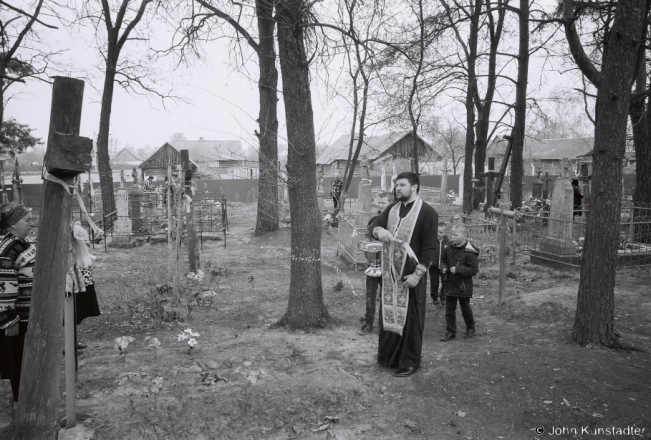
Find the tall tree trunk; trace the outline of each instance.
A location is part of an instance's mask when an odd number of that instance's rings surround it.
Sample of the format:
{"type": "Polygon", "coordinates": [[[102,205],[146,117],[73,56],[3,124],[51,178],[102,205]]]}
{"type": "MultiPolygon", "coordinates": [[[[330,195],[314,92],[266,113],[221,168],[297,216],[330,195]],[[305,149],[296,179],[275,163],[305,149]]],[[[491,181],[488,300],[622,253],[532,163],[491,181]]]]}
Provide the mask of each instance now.
{"type": "Polygon", "coordinates": [[[511,172],[511,180],[510,197],[513,210],[522,206],[522,185],[524,173],[524,168],[523,153],[525,137],[526,105],[529,59],[529,0],[520,0],[519,13],[519,38],[518,71],[516,87],[516,94],[514,123],[512,131],[511,172]]]}
{"type": "Polygon", "coordinates": [[[323,299],[321,272],[321,222],[316,194],[316,183],[314,178],[316,171],[316,146],[309,77],[309,64],[304,47],[304,28],[299,26],[305,22],[306,6],[304,0],[276,0],[276,15],[278,26],[278,41],[289,149],[287,165],[291,224],[291,263],[289,300],[286,312],[278,323],[291,328],[318,327],[326,325],[330,318],[323,299]]]}
{"type": "MultiPolygon", "coordinates": [[[[635,188],[633,196],[633,203],[638,206],[647,208],[651,206],[651,118],[649,118],[649,110],[647,106],[646,97],[642,95],[631,104],[630,115],[634,141],[636,164],[636,171],[635,188]]],[[[642,48],[642,62],[637,73],[635,90],[636,94],[645,92],[647,87],[645,54],[646,50],[642,48]]],[[[646,243],[651,242],[651,234],[641,225],[635,225],[635,241],[646,243]]],[[[646,216],[646,210],[639,210],[635,209],[631,220],[646,216]]],[[[651,105],[651,100],[647,105],[651,105]]]]}
{"type": "Polygon", "coordinates": [[[618,0],[613,26],[609,34],[607,55],[603,58],[601,75],[602,79],[597,96],[591,211],[600,214],[588,216],[585,238],[585,248],[581,266],[581,272],[573,337],[579,344],[597,343],[613,347],[617,342],[614,331],[614,294],[617,247],[620,223],[622,164],[625,150],[626,128],[630,104],[631,88],[636,72],[636,61],[643,23],[647,11],[644,2],[633,0],[618,0]]]}
{"type": "Polygon", "coordinates": [[[419,161],[418,138],[418,127],[416,123],[412,123],[412,169],[411,171],[417,174],[420,174],[419,165],[419,161]]]}
{"type": "Polygon", "coordinates": [[[273,2],[269,0],[256,0],[256,11],[259,33],[259,43],[258,56],[260,69],[259,88],[260,97],[259,126],[259,169],[257,217],[255,235],[278,230],[279,226],[278,209],[278,174],[277,163],[278,159],[277,136],[278,129],[277,110],[277,102],[278,72],[276,66],[276,58],[274,36],[275,22],[273,18],[273,2]]]}
{"type": "MultiPolygon", "coordinates": [[[[481,12],[483,0],[475,0],[470,23],[470,30],[468,42],[468,50],[467,61],[468,77],[466,98],[465,102],[466,112],[466,129],[465,148],[464,189],[463,212],[466,214],[470,214],[474,208],[473,204],[478,201],[473,201],[472,170],[473,154],[475,143],[475,112],[474,101],[477,94],[476,62],[477,58],[477,51],[479,28],[479,20],[481,12]]],[[[483,187],[483,177],[480,177],[475,169],[475,176],[479,181],[478,187],[483,187]]],[[[478,193],[483,193],[480,189],[478,193]]]]}
{"type": "Polygon", "coordinates": [[[115,53],[114,50],[109,50],[107,56],[105,78],[101,104],[99,131],[96,144],[97,150],[97,163],[99,174],[102,199],[102,209],[105,215],[115,211],[115,205],[112,172],[110,164],[109,149],[110,122],[116,71],[116,64],[119,53],[115,53]]]}
{"type": "MultiPolygon", "coordinates": [[[[494,19],[491,0],[487,0],[486,4],[490,45],[488,57],[488,71],[486,92],[483,102],[480,101],[478,88],[477,91],[476,105],[477,115],[475,151],[475,175],[480,176],[485,172],[486,153],[489,137],[490,119],[493,99],[496,88],[497,78],[497,55],[502,33],[505,14],[502,0],[497,0],[497,24],[494,19]]],[[[485,186],[480,186],[478,191],[477,198],[482,200],[485,196],[485,186]]]]}
{"type": "Polygon", "coordinates": [[[3,78],[6,73],[6,66],[4,62],[0,61],[0,128],[4,121],[4,110],[5,102],[4,97],[5,79],[3,78]]]}

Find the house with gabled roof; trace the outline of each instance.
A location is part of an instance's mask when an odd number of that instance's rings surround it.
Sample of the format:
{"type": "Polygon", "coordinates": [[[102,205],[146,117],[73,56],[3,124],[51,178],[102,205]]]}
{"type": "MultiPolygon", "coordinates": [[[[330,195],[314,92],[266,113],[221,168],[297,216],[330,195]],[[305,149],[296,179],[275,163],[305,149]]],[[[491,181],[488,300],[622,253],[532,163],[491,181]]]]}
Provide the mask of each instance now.
{"type": "Polygon", "coordinates": [[[247,152],[243,150],[240,141],[224,140],[205,140],[201,138],[196,141],[171,141],[167,142],[149,158],[142,163],[141,168],[145,173],[149,170],[166,170],[168,162],[174,165],[180,164],[180,150],[188,150],[190,160],[198,172],[215,174],[222,178],[258,178],[258,163],[247,158],[247,152]]]}
{"type": "Polygon", "coordinates": [[[137,166],[141,164],[142,160],[135,155],[135,154],[125,147],[113,157],[110,160],[111,165],[115,164],[116,165],[122,165],[137,166]]]}
{"type": "MultiPolygon", "coordinates": [[[[552,139],[526,139],[523,151],[524,169],[525,175],[536,176],[538,171],[552,175],[561,175],[563,168],[562,162],[564,158],[569,159],[575,170],[579,173],[578,167],[582,157],[591,152],[594,145],[594,137],[580,137],[578,138],[552,139]]],[[[490,159],[494,158],[496,170],[499,170],[503,160],[505,151],[509,140],[499,136],[494,138],[487,148],[485,169],[489,170],[490,159]]],[[[507,175],[510,169],[510,161],[507,175]]]]}
{"type": "MultiPolygon", "coordinates": [[[[405,158],[411,158],[413,150],[413,136],[411,131],[404,131],[400,132],[392,132],[380,135],[365,136],[359,157],[358,166],[364,156],[372,164],[392,159],[405,158]]],[[[317,158],[317,167],[321,169],[324,174],[334,174],[345,169],[348,158],[351,134],[347,134],[340,137],[325,148],[317,158]]],[[[429,143],[418,136],[418,144],[419,156],[435,161],[440,160],[440,156],[429,143]]],[[[354,142],[355,146],[358,138],[356,134],[354,142]]]]}

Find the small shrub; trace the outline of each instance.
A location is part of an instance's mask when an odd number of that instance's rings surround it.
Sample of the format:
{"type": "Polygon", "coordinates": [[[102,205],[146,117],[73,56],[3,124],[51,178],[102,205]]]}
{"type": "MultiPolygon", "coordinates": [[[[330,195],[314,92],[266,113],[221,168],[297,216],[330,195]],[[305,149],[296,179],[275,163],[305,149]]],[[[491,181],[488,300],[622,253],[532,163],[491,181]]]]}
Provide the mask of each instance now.
{"type": "Polygon", "coordinates": [[[510,279],[517,279],[517,277],[518,277],[516,273],[512,271],[508,271],[510,272],[507,272],[506,277],[510,279]]]}
{"type": "Polygon", "coordinates": [[[344,288],[344,284],[343,280],[338,280],[334,286],[334,291],[342,291],[344,288]]]}

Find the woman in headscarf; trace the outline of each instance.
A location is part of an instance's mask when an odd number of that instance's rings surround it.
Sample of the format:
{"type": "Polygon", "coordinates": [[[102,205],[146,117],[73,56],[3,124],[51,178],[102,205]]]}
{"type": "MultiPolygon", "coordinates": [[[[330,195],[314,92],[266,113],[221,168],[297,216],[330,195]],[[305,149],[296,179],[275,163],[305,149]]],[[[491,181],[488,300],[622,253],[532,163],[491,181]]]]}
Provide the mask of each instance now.
{"type": "Polygon", "coordinates": [[[0,378],[10,380],[14,404],[18,401],[18,397],[24,344],[28,321],[31,296],[34,263],[36,252],[35,246],[27,242],[26,239],[32,227],[31,212],[22,205],[13,202],[0,206],[0,230],[2,235],[0,239],[0,378]]]}

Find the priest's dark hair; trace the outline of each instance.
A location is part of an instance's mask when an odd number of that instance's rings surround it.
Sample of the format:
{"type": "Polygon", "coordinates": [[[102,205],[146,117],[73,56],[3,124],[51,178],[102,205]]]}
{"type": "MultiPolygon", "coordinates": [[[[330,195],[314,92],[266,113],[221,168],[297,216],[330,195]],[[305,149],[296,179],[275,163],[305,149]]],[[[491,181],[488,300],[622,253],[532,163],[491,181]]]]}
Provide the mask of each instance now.
{"type": "Polygon", "coordinates": [[[419,177],[416,173],[410,172],[402,172],[396,176],[396,181],[402,179],[407,179],[411,187],[412,186],[417,185],[417,193],[419,192],[420,188],[420,181],[419,177]]]}

